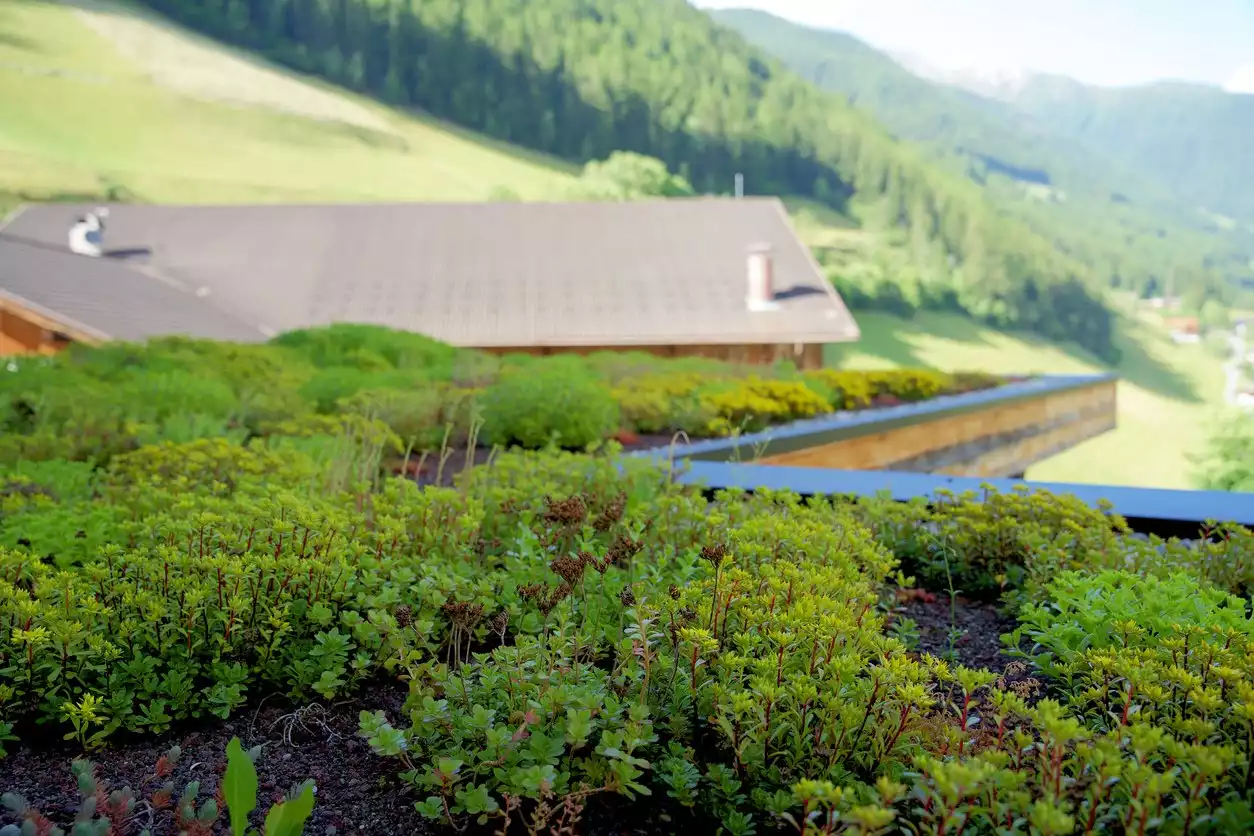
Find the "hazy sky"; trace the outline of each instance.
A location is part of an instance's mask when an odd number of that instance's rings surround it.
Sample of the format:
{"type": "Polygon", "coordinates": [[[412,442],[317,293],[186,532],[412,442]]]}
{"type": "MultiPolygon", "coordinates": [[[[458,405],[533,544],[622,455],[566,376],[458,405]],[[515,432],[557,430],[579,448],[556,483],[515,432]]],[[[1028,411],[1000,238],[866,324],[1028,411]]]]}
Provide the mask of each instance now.
{"type": "Polygon", "coordinates": [[[1170,78],[1224,85],[1241,79],[1243,89],[1254,94],[1254,0],[694,0],[696,5],[710,8],[755,7],[809,26],[845,30],[881,48],[912,53],[940,66],[1037,70],[1068,75],[1091,84],[1120,85],[1170,78]]]}

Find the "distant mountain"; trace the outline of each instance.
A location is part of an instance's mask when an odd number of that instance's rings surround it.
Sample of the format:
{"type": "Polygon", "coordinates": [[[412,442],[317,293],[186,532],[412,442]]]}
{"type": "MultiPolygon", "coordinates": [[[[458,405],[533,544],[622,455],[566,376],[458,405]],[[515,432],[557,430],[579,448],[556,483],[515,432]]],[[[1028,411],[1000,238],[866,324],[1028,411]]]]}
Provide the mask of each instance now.
{"type": "Polygon", "coordinates": [[[1215,215],[1240,210],[1246,201],[1237,193],[1220,200],[1216,193],[1247,191],[1248,202],[1254,203],[1249,176],[1223,186],[1220,170],[1243,170],[1241,159],[1254,151],[1254,125],[1246,131],[1247,149],[1238,151],[1229,140],[1243,110],[1226,101],[1241,98],[1254,108],[1254,97],[1229,97],[1218,90],[1192,89],[1175,101],[1158,91],[1172,86],[1117,91],[1097,90],[1067,79],[1030,73],[972,75],[937,68],[910,56],[890,56],[845,33],[807,28],[757,10],[734,9],[710,13],[813,83],[867,110],[897,137],[923,144],[932,155],[981,185],[1004,207],[1050,238],[1056,247],[1084,262],[1113,285],[1141,287],[1152,281],[1161,285],[1168,272],[1204,277],[1212,269],[1235,279],[1247,277],[1254,248],[1254,229],[1215,215]],[[1187,121],[1174,124],[1187,111],[1208,128],[1205,137],[1187,121]],[[948,84],[928,80],[919,74],[947,78],[948,84]],[[1221,112],[1208,119],[1204,103],[1221,112]]]}
{"type": "Polygon", "coordinates": [[[919,77],[1010,104],[1060,134],[1064,134],[1155,179],[1171,189],[1178,198],[1208,210],[1254,221],[1254,190],[1249,185],[1254,174],[1254,64],[1241,69],[1223,86],[1167,81],[1128,87],[1097,87],[1062,76],[1019,70],[989,70],[941,67],[911,54],[893,54],[892,59],[919,77]]]}
{"type": "Polygon", "coordinates": [[[909,53],[893,52],[886,54],[914,75],[923,79],[959,88],[989,98],[1010,101],[1037,75],[1033,71],[1022,69],[966,67],[948,67],[939,65],[921,56],[909,53]]]}
{"type": "Polygon", "coordinates": [[[1069,79],[1045,75],[1033,77],[1009,98],[1019,110],[1086,144],[1162,181],[1183,200],[1200,205],[1209,211],[1254,221],[1254,96],[1228,92],[1220,88],[1196,84],[1169,82],[1126,88],[1097,88],[1069,79]]]}

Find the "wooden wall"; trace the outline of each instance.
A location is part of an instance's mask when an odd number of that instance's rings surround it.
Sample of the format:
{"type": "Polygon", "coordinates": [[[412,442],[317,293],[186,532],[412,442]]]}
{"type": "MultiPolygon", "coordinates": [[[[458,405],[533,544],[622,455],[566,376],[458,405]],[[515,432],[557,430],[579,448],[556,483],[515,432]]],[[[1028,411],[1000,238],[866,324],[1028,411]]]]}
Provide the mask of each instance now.
{"type": "Polygon", "coordinates": [[[730,362],[757,365],[768,365],[778,361],[790,360],[803,370],[822,368],[822,344],[783,344],[679,345],[599,346],[488,347],[481,350],[496,354],[518,353],[545,356],[564,353],[589,354],[597,352],[616,352],[639,351],[662,357],[702,357],[730,362]]]}
{"type": "Polygon", "coordinates": [[[72,343],[68,336],[52,327],[53,323],[0,298],[0,356],[29,355],[54,355],[72,343]]]}
{"type": "Polygon", "coordinates": [[[1080,388],[1050,393],[962,413],[923,418],[920,422],[877,432],[872,424],[865,433],[819,446],[761,458],[760,464],[824,468],[875,470],[904,470],[987,477],[1008,476],[1022,473],[1032,464],[1115,427],[1116,392],[1114,380],[1102,380],[1080,388]]]}

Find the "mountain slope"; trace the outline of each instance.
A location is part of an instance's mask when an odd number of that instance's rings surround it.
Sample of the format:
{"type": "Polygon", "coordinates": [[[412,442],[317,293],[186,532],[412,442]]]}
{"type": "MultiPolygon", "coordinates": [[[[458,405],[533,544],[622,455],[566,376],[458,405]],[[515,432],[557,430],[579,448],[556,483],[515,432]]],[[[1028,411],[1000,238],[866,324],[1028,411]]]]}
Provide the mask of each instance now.
{"type": "Polygon", "coordinates": [[[1014,92],[1011,100],[1018,109],[1093,147],[1162,180],[1186,200],[1215,212],[1254,222],[1254,138],[1254,95],[1235,94],[1202,85],[1179,83],[1161,83],[1130,88],[1100,89],[1055,76],[1035,76],[1014,92]]]}
{"type": "Polygon", "coordinates": [[[933,290],[994,323],[1029,328],[1054,338],[1071,338],[1110,355],[1110,316],[1100,296],[1085,286],[1085,270],[1024,225],[998,217],[972,185],[928,163],[915,149],[893,141],[868,115],[820,92],[682,0],[202,0],[149,0],[149,5],[216,38],[253,48],[282,63],[406,107],[416,107],[490,136],[580,162],[624,149],[660,158],[703,191],[729,192],[736,173],[744,174],[748,193],[807,194],[876,226],[897,229],[908,238],[933,290]]]}
{"type": "Polygon", "coordinates": [[[193,34],[154,14],[99,1],[74,5],[28,0],[0,2],[0,203],[29,199],[110,197],[155,202],[485,200],[503,188],[530,199],[544,197],[572,178],[569,165],[487,139],[435,119],[402,113],[371,100],[273,66],[193,34]]]}
{"type": "Polygon", "coordinates": [[[847,34],[806,28],[758,10],[736,9],[710,12],[716,20],[741,32],[749,41],[774,54],[800,75],[866,109],[898,136],[923,144],[934,158],[981,185],[986,194],[1051,240],[1052,245],[1081,261],[1112,285],[1143,289],[1152,281],[1160,289],[1172,271],[1182,280],[1205,280],[1209,268],[1239,278],[1249,274],[1254,239],[1224,227],[1182,200],[1170,182],[1159,182],[1155,177],[1054,128],[1052,119],[1037,119],[1012,104],[920,78],[884,54],[847,34]]]}

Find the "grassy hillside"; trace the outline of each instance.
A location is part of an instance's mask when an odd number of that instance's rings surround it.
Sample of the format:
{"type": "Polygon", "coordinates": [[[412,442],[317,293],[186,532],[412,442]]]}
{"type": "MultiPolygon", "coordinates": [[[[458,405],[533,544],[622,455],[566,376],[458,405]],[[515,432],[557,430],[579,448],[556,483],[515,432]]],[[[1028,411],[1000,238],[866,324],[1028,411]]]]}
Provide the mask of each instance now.
{"type": "MultiPolygon", "coordinates": [[[[1092,148],[1077,126],[1088,117],[1077,112],[1067,117],[1078,125],[1059,124],[1063,115],[1044,111],[1038,120],[1009,102],[990,99],[916,76],[887,55],[845,33],[807,28],[758,10],[732,9],[710,12],[717,21],[730,26],[819,87],[840,94],[872,114],[896,135],[922,144],[939,163],[980,184],[985,193],[1085,265],[1101,281],[1122,287],[1145,288],[1152,280],[1160,290],[1173,271],[1177,290],[1212,268],[1232,281],[1250,276],[1254,239],[1246,229],[1199,210],[1194,193],[1180,189],[1176,177],[1157,178],[1156,173],[1125,159],[1128,149],[1113,143],[1092,148]]],[[[1215,146],[1206,166],[1238,165],[1241,153],[1208,136],[1215,146]]],[[[1200,129],[1190,123],[1185,133],[1231,130],[1205,123],[1200,129]]],[[[1152,103],[1144,102],[1140,122],[1155,118],[1152,103]]]]}
{"type": "Polygon", "coordinates": [[[542,197],[568,176],[565,165],[430,119],[406,114],[201,39],[152,15],[124,6],[96,2],[74,5],[32,0],[6,0],[0,6],[0,191],[42,197],[113,194],[153,202],[482,200],[504,187],[523,197],[542,197]]]}
{"type": "Polygon", "coordinates": [[[990,321],[1078,342],[1109,355],[1110,316],[1099,293],[1085,283],[1083,266],[1055,249],[1029,226],[996,213],[973,184],[931,163],[912,146],[896,141],[871,118],[840,98],[823,93],[683,0],[424,0],[420,3],[346,0],[145,0],[146,4],[202,32],[387,101],[415,106],[485,134],[581,163],[625,150],[658,158],[703,192],[727,192],[740,173],[750,194],[800,194],[856,215],[864,226],[908,231],[920,278],[933,296],[956,298],[964,309],[990,321]]]}
{"type": "MultiPolygon", "coordinates": [[[[1123,359],[1113,371],[1121,376],[1118,392],[1118,429],[1031,468],[1027,477],[1039,480],[1191,489],[1194,467],[1188,457],[1201,451],[1222,402],[1223,376],[1221,363],[1200,345],[1175,345],[1159,324],[1124,314],[1117,333],[1123,359]]],[[[882,368],[930,366],[948,370],[977,368],[994,373],[1093,373],[1111,370],[1081,350],[1065,348],[1021,335],[1013,335],[977,327],[964,318],[926,312],[907,321],[883,314],[863,314],[858,317],[863,339],[855,345],[829,347],[829,361],[847,368],[882,368]]]]}

